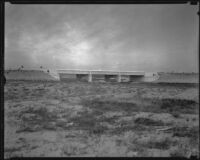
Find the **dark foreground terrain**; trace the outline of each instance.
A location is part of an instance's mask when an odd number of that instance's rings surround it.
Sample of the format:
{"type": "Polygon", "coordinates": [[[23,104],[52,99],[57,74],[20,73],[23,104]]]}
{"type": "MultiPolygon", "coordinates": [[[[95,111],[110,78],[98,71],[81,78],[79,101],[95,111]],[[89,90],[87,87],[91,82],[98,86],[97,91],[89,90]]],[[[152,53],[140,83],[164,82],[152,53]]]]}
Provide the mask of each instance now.
{"type": "Polygon", "coordinates": [[[199,113],[198,84],[174,84],[128,83],[121,84],[117,83],[95,83],[73,82],[68,83],[60,82],[44,82],[22,81],[7,81],[4,91],[5,95],[5,158],[14,157],[43,157],[88,156],[125,156],[133,157],[137,156],[141,157],[150,156],[171,156],[188,157],[192,155],[199,155],[199,113]]]}

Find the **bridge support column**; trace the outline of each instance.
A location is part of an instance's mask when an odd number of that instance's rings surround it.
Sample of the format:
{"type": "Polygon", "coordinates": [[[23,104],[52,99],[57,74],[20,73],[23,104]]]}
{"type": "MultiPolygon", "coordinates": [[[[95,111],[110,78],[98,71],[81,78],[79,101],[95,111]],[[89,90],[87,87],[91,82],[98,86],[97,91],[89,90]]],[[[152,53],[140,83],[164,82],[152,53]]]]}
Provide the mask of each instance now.
{"type": "Polygon", "coordinates": [[[91,72],[88,76],[88,82],[92,82],[92,75],[91,72]]]}
{"type": "Polygon", "coordinates": [[[121,75],[117,75],[117,82],[119,82],[120,84],[121,80],[121,75]]]}

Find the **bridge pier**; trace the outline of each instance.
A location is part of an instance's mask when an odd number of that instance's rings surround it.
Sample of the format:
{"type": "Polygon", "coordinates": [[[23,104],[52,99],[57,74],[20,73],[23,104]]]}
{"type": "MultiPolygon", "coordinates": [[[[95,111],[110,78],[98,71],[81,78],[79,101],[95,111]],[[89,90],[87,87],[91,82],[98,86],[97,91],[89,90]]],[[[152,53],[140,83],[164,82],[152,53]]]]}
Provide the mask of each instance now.
{"type": "Polygon", "coordinates": [[[92,75],[91,72],[88,76],[88,82],[92,82],[92,75]]]}
{"type": "Polygon", "coordinates": [[[121,75],[117,75],[117,82],[119,82],[120,84],[122,77],[121,79],[121,75]]]}

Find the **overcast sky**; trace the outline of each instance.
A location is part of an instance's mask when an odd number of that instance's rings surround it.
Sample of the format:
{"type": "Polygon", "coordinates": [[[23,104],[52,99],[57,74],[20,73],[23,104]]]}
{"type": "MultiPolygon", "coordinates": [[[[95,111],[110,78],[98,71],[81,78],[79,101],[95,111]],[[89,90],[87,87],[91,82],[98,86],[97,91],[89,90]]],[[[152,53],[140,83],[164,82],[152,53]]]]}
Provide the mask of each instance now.
{"type": "Polygon", "coordinates": [[[23,65],[26,69],[35,68],[39,68],[41,65],[47,68],[54,69],[97,69],[120,70],[125,70],[158,71],[198,72],[198,17],[197,13],[198,9],[197,5],[184,4],[174,5],[167,4],[163,5],[83,5],[15,5],[6,3],[5,10],[5,68],[14,68],[23,65]]]}

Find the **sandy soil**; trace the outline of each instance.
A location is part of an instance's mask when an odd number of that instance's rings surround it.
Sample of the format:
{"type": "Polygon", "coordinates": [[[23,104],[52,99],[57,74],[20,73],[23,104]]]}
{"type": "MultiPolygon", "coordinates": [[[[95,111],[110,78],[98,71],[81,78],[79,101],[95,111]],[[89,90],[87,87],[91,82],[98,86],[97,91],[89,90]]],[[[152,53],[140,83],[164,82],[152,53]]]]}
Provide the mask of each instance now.
{"type": "Polygon", "coordinates": [[[123,83],[125,84],[113,83],[95,83],[73,82],[69,83],[59,82],[44,82],[12,81],[7,83],[4,90],[5,94],[5,158],[14,157],[46,157],[89,156],[144,157],[148,156],[159,157],[180,156],[187,157],[199,155],[198,147],[199,120],[199,112],[198,85],[187,85],[155,84],[123,83]]]}

